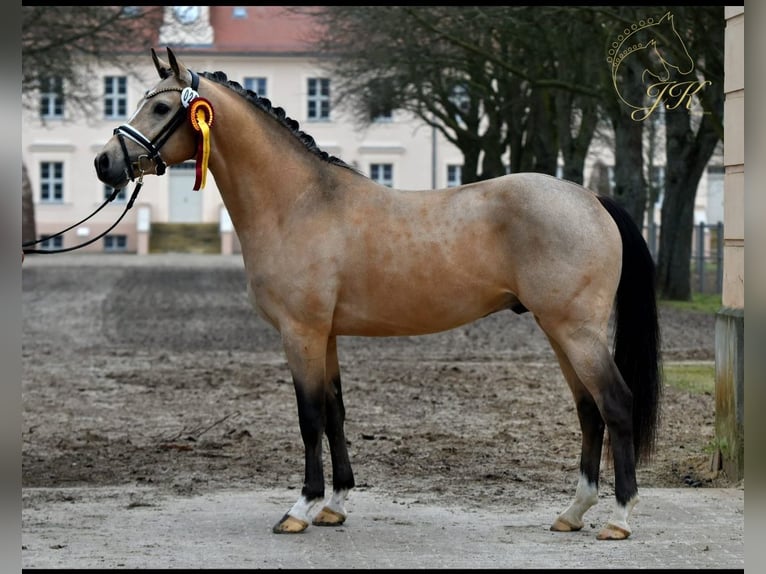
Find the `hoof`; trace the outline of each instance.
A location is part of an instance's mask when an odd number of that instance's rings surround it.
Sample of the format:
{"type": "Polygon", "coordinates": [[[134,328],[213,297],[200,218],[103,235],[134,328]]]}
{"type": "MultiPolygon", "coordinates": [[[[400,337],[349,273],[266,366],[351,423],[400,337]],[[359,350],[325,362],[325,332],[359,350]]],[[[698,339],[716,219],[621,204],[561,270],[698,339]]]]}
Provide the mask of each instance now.
{"type": "Polygon", "coordinates": [[[608,524],[599,531],[597,538],[599,540],[622,540],[628,538],[631,533],[630,531],[613,524],[608,524]]]}
{"type": "Polygon", "coordinates": [[[578,525],[572,523],[564,518],[560,517],[551,525],[550,530],[552,531],[563,532],[567,532],[578,531],[582,529],[583,525],[582,523],[578,525]]]}
{"type": "Polygon", "coordinates": [[[317,526],[339,526],[345,522],[346,516],[335,511],[325,506],[316,516],[311,523],[317,526]]]}
{"type": "Polygon", "coordinates": [[[281,520],[273,527],[273,532],[278,534],[285,533],[298,533],[304,531],[309,525],[307,522],[293,517],[286,513],[281,520]]]}

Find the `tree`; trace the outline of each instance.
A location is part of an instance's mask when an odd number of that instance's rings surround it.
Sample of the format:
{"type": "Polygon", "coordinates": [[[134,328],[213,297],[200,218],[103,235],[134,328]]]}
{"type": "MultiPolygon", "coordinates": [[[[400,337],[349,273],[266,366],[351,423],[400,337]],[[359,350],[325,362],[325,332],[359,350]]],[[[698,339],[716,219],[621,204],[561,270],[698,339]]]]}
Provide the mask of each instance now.
{"type": "Polygon", "coordinates": [[[691,282],[690,267],[694,221],[694,204],[699,181],[718,143],[723,140],[723,119],[724,34],[725,22],[722,6],[714,7],[673,7],[674,14],[683,27],[680,32],[695,63],[700,90],[695,93],[699,106],[694,106],[691,98],[675,98],[667,101],[665,115],[666,153],[666,184],[661,216],[661,228],[657,272],[657,284],[661,297],[673,300],[691,300],[691,282]]]}
{"type": "Polygon", "coordinates": [[[37,238],[33,194],[30,180],[29,179],[26,164],[22,163],[22,243],[27,243],[33,241],[37,238]]]}
{"type": "Polygon", "coordinates": [[[723,86],[724,20],[723,7],[652,6],[636,8],[597,9],[617,25],[611,37],[619,38],[619,30],[639,30],[619,49],[634,48],[633,52],[623,60],[618,79],[621,99],[605,107],[612,119],[615,135],[615,196],[628,210],[639,225],[643,223],[644,207],[655,202],[655,191],[646,187],[641,156],[642,131],[645,126],[652,132],[656,118],[664,118],[666,176],[661,216],[661,230],[657,266],[657,288],[662,299],[687,300],[691,297],[690,267],[695,198],[700,178],[723,134],[723,86]],[[648,23],[651,16],[656,26],[641,28],[640,23],[648,23]],[[646,47],[649,41],[654,49],[635,50],[636,45],[646,47]]]}
{"type": "MultiPolygon", "coordinates": [[[[642,227],[647,206],[656,199],[647,182],[652,164],[644,165],[645,114],[635,112],[658,98],[646,92],[650,85],[679,79],[666,74],[688,74],[692,63],[697,79],[711,84],[697,95],[706,115],[698,116],[684,105],[666,112],[666,172],[657,278],[662,297],[684,300],[690,296],[690,261],[694,203],[698,182],[722,134],[723,7],[586,7],[394,6],[310,7],[323,32],[313,40],[318,54],[331,57],[329,69],[339,81],[336,92],[342,101],[346,100],[362,121],[370,122],[373,110],[398,108],[410,112],[441,132],[464,153],[463,183],[504,174],[503,156],[510,151],[511,171],[540,171],[554,174],[561,154],[567,179],[582,182],[584,159],[600,121],[607,118],[613,131],[615,159],[613,195],[642,227]],[[604,64],[615,39],[631,39],[619,48],[630,56],[604,64]],[[453,98],[458,87],[466,97],[459,103],[453,98]],[[646,26],[652,17],[657,26],[646,26]]],[[[673,104],[662,97],[666,109],[673,104]]]]}
{"type": "MultiPolygon", "coordinates": [[[[102,94],[94,92],[94,84],[90,80],[93,64],[110,65],[132,74],[132,60],[124,58],[126,54],[146,52],[153,44],[163,16],[163,7],[75,6],[24,6],[22,8],[22,108],[36,112],[40,94],[49,88],[51,79],[57,78],[56,91],[66,104],[65,121],[92,116],[102,94]]],[[[36,239],[34,208],[31,185],[24,164],[22,190],[22,242],[36,239]]]]}
{"type": "Polygon", "coordinates": [[[439,131],[464,153],[463,183],[506,174],[503,158],[510,152],[511,171],[539,171],[555,175],[561,146],[570,178],[582,182],[582,166],[595,124],[595,106],[582,103],[598,95],[598,90],[590,87],[589,68],[583,64],[583,48],[592,52],[594,41],[579,42],[576,50],[561,43],[575,34],[595,34],[600,40],[594,44],[600,47],[602,30],[583,21],[562,20],[559,7],[423,6],[379,6],[341,7],[297,7],[312,14],[322,30],[312,41],[315,50],[324,57],[335,80],[335,95],[339,104],[347,103],[359,123],[369,123],[377,109],[400,109],[411,113],[439,131]]]}

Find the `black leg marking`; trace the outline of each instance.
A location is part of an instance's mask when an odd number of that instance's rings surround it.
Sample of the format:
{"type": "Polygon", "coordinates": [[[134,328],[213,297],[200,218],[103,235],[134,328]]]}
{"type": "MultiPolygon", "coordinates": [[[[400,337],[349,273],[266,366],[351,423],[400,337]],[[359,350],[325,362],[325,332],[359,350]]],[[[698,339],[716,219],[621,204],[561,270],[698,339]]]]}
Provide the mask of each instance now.
{"type": "Polygon", "coordinates": [[[605,425],[595,401],[589,396],[582,396],[577,403],[577,411],[582,433],[582,445],[580,467],[581,473],[587,478],[589,483],[598,486],[603,441],[605,425]]]}
{"type": "Polygon", "coordinates": [[[331,454],[333,473],[333,489],[336,491],[353,488],[355,484],[347,449],[346,439],[344,431],[345,411],[342,395],[340,376],[336,376],[327,390],[326,401],[327,422],[326,431],[331,454]]]}
{"type": "Polygon", "coordinates": [[[305,450],[305,480],[302,489],[302,494],[308,501],[324,497],[324,481],[322,459],[322,438],[324,431],[326,419],[325,410],[325,397],[322,387],[318,387],[316,391],[308,389],[299,381],[294,378],[294,384],[298,406],[299,424],[305,450]]]}
{"type": "Polygon", "coordinates": [[[636,466],[632,426],[633,422],[632,411],[632,394],[623,380],[614,363],[611,373],[612,380],[604,386],[603,399],[604,418],[609,432],[609,440],[614,462],[615,488],[615,496],[618,504],[626,505],[637,493],[636,466]]]}

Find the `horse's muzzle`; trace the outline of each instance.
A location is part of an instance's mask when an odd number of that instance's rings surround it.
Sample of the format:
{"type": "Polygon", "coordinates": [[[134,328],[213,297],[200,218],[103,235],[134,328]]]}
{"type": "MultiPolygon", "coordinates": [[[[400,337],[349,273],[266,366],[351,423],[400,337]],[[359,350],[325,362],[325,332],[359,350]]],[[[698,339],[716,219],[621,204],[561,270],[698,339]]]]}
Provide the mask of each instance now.
{"type": "Polygon", "coordinates": [[[93,162],[98,179],[104,183],[116,189],[127,186],[129,180],[126,173],[126,169],[122,166],[120,161],[115,162],[108,152],[104,151],[97,155],[93,162]]]}

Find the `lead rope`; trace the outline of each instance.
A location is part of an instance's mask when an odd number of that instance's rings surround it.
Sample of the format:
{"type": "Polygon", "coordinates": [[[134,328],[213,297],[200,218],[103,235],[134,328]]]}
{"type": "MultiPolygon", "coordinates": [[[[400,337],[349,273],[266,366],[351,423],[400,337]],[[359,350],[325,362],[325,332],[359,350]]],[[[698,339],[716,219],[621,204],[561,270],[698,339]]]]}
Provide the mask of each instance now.
{"type": "Polygon", "coordinates": [[[105,202],[95,211],[91,215],[77,223],[55,234],[36,241],[23,243],[23,254],[30,254],[35,253],[42,254],[59,253],[66,252],[81,248],[94,242],[106,235],[121,221],[127,212],[133,205],[143,184],[143,171],[136,184],[133,192],[124,210],[120,216],[110,227],[100,234],[89,240],[78,245],[66,248],[56,249],[30,249],[24,248],[28,245],[32,245],[60,235],[73,228],[90,218],[116,196],[119,190],[115,190],[107,201],[105,202]]]}

